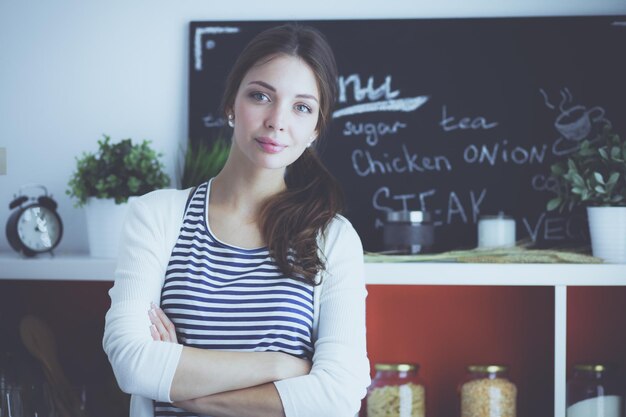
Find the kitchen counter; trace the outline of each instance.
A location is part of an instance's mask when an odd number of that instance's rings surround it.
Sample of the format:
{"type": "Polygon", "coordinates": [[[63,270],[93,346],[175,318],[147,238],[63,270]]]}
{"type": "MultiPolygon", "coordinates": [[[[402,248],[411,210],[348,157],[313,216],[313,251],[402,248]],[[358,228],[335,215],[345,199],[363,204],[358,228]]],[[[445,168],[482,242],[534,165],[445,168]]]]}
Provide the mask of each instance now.
{"type": "MultiPolygon", "coordinates": [[[[509,264],[427,262],[403,263],[365,263],[366,281],[367,285],[482,285],[505,286],[597,286],[626,285],[626,264],[509,264]]],[[[116,262],[114,259],[94,258],[85,253],[81,254],[72,253],[58,254],[53,257],[48,255],[31,258],[24,258],[13,252],[1,252],[0,257],[0,279],[51,280],[112,281],[116,262]]]]}

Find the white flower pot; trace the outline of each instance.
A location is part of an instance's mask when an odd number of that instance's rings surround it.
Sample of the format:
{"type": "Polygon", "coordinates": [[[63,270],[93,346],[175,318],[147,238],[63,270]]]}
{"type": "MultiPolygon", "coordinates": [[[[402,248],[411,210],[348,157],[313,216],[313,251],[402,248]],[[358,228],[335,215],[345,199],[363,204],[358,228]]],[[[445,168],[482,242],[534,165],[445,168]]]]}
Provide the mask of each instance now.
{"type": "Polygon", "coordinates": [[[610,263],[626,263],[626,207],[588,207],[587,211],[593,255],[600,258],[610,263]]]}
{"type": "MultiPolygon", "coordinates": [[[[123,222],[125,218],[128,207],[128,203],[116,205],[114,199],[104,199],[89,197],[85,206],[90,256],[98,258],[117,258],[120,244],[123,222]]],[[[137,197],[130,197],[130,201],[137,197]]]]}

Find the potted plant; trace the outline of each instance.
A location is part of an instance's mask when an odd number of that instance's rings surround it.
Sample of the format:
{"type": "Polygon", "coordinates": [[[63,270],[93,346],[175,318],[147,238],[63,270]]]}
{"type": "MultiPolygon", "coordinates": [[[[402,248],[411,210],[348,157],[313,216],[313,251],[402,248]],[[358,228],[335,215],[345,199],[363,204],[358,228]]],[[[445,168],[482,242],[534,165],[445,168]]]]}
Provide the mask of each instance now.
{"type": "Polygon", "coordinates": [[[610,262],[626,263],[626,141],[612,131],[611,126],[606,126],[594,141],[583,140],[577,151],[568,157],[567,161],[559,161],[551,166],[552,176],[558,181],[557,196],[547,203],[547,210],[570,209],[577,205],[585,205],[587,209],[593,255],[610,262]]]}
{"type": "Polygon", "coordinates": [[[187,148],[184,157],[184,163],[180,177],[181,179],[181,188],[184,189],[198,185],[218,174],[225,164],[229,154],[230,148],[230,143],[221,135],[210,144],[205,141],[188,141],[187,148]]]}
{"type": "Polygon", "coordinates": [[[77,158],[77,168],[70,179],[66,193],[76,199],[75,207],[86,207],[88,234],[91,257],[116,257],[123,219],[126,211],[127,201],[134,196],[139,196],[151,191],[168,186],[170,182],[169,176],[163,172],[163,164],[158,160],[162,156],[150,148],[150,142],[145,140],[140,144],[133,144],[131,139],[125,139],[112,145],[109,136],[103,134],[103,139],[98,141],[99,148],[96,153],[83,153],[82,157],[77,158]]]}

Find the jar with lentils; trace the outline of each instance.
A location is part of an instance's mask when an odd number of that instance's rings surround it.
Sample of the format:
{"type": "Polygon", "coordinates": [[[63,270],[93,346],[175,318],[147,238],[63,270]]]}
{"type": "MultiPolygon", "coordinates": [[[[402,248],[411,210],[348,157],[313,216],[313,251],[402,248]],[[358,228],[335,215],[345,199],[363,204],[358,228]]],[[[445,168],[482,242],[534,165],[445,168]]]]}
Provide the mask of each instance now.
{"type": "Polygon", "coordinates": [[[460,388],[461,402],[461,417],[516,417],[516,406],[517,388],[515,384],[509,379],[507,366],[499,365],[472,365],[467,368],[467,374],[460,388]]]}
{"type": "Polygon", "coordinates": [[[394,364],[384,363],[375,364],[376,374],[368,390],[367,397],[367,417],[425,417],[425,384],[418,374],[419,364],[410,364],[398,363],[394,364]]]}

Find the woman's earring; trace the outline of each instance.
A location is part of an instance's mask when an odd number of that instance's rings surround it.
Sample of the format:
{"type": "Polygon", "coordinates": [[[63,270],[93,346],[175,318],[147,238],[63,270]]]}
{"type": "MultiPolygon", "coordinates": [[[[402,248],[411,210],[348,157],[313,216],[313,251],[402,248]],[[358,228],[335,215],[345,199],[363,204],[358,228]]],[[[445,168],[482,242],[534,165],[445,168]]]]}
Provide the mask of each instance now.
{"type": "Polygon", "coordinates": [[[234,116],[231,114],[229,114],[228,117],[228,122],[227,122],[229,127],[234,128],[234,116]]]}

